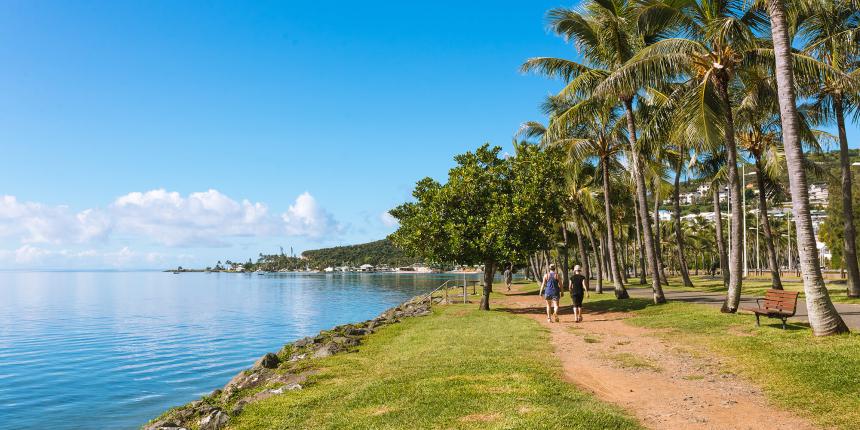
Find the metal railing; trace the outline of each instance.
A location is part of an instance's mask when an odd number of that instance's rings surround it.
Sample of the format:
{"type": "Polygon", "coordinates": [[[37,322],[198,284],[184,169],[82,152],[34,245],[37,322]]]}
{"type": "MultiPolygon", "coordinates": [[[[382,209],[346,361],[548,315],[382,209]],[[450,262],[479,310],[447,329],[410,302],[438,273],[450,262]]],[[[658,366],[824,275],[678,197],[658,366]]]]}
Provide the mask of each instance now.
{"type": "MultiPolygon", "coordinates": [[[[451,283],[459,280],[453,279],[449,279],[442,284],[431,292],[424,296],[424,300],[429,300],[432,307],[434,294],[441,292],[444,299],[443,303],[450,303],[448,290],[454,288],[462,288],[463,292],[463,304],[468,303],[468,296],[467,287],[465,283],[463,285],[453,284],[451,283]]],[[[473,287],[473,295],[476,294],[473,287]]]]}

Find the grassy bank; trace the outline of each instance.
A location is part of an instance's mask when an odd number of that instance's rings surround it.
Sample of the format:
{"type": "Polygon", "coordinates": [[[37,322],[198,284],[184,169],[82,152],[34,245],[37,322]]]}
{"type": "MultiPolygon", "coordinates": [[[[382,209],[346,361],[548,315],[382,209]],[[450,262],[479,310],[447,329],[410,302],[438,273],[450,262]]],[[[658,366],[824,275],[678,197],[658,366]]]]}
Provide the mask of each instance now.
{"type": "Polygon", "coordinates": [[[314,365],[320,369],[304,390],[273,397],[250,406],[231,423],[230,429],[288,428],[526,428],[631,429],[640,427],[619,409],[602,403],[563,381],[558,361],[553,357],[547,332],[532,320],[502,312],[479,312],[474,304],[437,307],[432,316],[408,319],[402,323],[387,327],[372,336],[354,353],[337,355],[317,361],[314,365]]]}
{"type": "Polygon", "coordinates": [[[779,329],[777,320],[763,320],[763,327],[756,328],[753,315],[722,315],[716,307],[675,302],[657,306],[652,304],[650,300],[634,299],[622,301],[601,298],[586,304],[586,308],[592,310],[611,310],[632,312],[634,316],[627,321],[631,324],[661,330],[662,336],[673,343],[691,346],[703,354],[715,354],[725,358],[726,371],[738,373],[761,385],[770,399],[776,404],[810,418],[821,425],[854,430],[860,420],[860,334],[815,338],[806,325],[792,325],[788,331],[779,329]]]}

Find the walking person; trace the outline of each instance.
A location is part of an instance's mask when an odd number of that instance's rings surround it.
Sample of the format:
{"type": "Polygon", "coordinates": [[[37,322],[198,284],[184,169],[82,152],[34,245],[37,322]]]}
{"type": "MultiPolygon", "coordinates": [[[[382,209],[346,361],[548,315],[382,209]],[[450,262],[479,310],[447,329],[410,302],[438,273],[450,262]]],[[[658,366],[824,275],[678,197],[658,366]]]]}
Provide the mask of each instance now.
{"type": "Polygon", "coordinates": [[[513,268],[513,266],[511,262],[506,268],[506,269],[503,274],[503,278],[506,285],[508,293],[510,291],[511,291],[513,268]]]}
{"type": "Polygon", "coordinates": [[[569,288],[573,303],[572,305],[575,321],[577,323],[582,321],[582,305],[584,297],[589,297],[588,280],[581,273],[581,269],[579,265],[574,266],[574,273],[569,282],[569,288]]]}
{"type": "Polygon", "coordinates": [[[562,295],[561,289],[559,285],[555,264],[550,264],[549,271],[543,278],[540,288],[539,295],[543,296],[546,302],[546,310],[548,322],[559,322],[558,313],[559,300],[562,295]]]}

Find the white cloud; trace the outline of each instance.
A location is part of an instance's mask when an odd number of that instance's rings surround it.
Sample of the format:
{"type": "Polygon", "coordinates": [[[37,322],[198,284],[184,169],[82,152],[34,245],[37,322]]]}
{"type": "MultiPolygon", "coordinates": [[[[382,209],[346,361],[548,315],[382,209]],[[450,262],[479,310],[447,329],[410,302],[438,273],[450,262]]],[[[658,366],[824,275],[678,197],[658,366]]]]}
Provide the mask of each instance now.
{"type": "Polygon", "coordinates": [[[144,254],[133,251],[127,246],[114,250],[100,251],[92,249],[78,250],[61,249],[57,250],[26,244],[14,250],[0,250],[0,259],[10,265],[34,268],[52,268],[67,267],[90,268],[114,268],[118,269],[160,266],[178,261],[187,261],[193,259],[193,256],[187,255],[168,256],[157,252],[151,252],[144,254]]]}
{"type": "MultiPolygon", "coordinates": [[[[0,238],[15,241],[22,245],[48,244],[56,246],[72,244],[96,244],[109,245],[112,239],[135,240],[173,247],[207,247],[230,246],[229,239],[240,237],[301,236],[314,239],[339,234],[343,229],[333,216],[321,207],[310,193],[306,192],[298,196],[288,210],[279,216],[271,214],[266,204],[245,200],[237,201],[214,189],[184,196],[177,192],[156,189],[144,192],[132,192],[117,198],[105,208],[93,208],[75,212],[67,206],[55,206],[20,201],[14,196],[0,196],[0,238]]],[[[14,251],[14,260],[24,262],[63,254],[59,251],[23,246],[14,251]]],[[[111,257],[118,261],[125,258],[119,251],[111,257]]],[[[65,251],[68,258],[76,257],[69,251],[65,251]]],[[[136,254],[135,258],[147,258],[136,254]]]]}
{"type": "Polygon", "coordinates": [[[103,238],[110,231],[111,225],[110,220],[98,211],[89,209],[76,214],[66,206],[50,206],[32,202],[21,202],[14,196],[5,195],[0,198],[0,237],[10,237],[17,238],[22,243],[81,243],[103,238]]]}
{"type": "Polygon", "coordinates": [[[315,198],[308,192],[299,195],[295,201],[281,217],[285,225],[285,230],[288,236],[303,236],[311,238],[322,238],[327,236],[340,234],[343,228],[334,218],[317,203],[315,198]]]}
{"type": "Polygon", "coordinates": [[[394,228],[399,226],[399,221],[387,211],[380,214],[380,220],[386,227],[390,228],[394,228]]]}
{"type": "Polygon", "coordinates": [[[246,201],[238,202],[219,192],[211,189],[205,192],[190,193],[186,198],[175,192],[168,192],[162,189],[143,192],[133,192],[117,198],[109,209],[115,220],[116,228],[120,233],[132,235],[142,235],[158,243],[169,246],[227,246],[222,239],[226,237],[261,236],[273,233],[274,229],[265,204],[246,201]]]}

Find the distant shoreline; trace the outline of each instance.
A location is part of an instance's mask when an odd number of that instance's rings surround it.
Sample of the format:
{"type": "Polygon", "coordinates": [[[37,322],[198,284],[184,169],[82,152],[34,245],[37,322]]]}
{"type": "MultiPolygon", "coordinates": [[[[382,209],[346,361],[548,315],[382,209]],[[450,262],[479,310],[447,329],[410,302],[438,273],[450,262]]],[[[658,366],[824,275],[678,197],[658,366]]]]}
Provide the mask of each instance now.
{"type": "Polygon", "coordinates": [[[396,270],[362,271],[335,271],[309,270],[287,271],[255,271],[223,270],[191,269],[165,269],[159,271],[163,273],[172,273],[176,274],[185,273],[218,273],[251,274],[269,275],[280,274],[373,274],[396,274],[419,275],[437,275],[441,274],[458,275],[482,275],[483,271],[465,271],[461,270],[443,271],[410,271],[406,270],[400,271],[396,270]]]}

